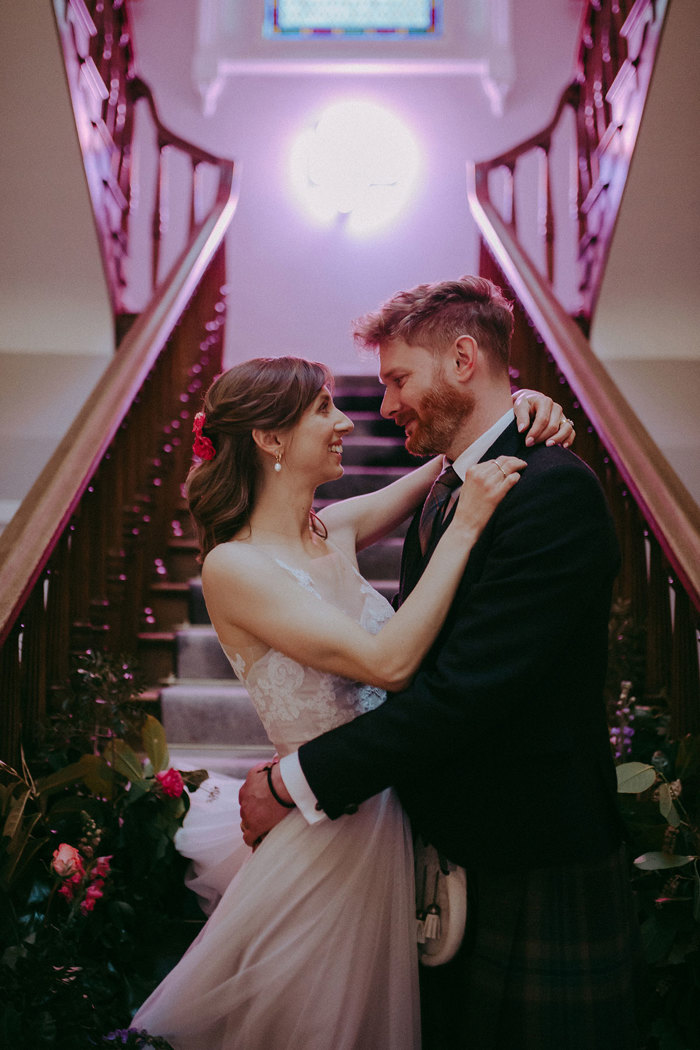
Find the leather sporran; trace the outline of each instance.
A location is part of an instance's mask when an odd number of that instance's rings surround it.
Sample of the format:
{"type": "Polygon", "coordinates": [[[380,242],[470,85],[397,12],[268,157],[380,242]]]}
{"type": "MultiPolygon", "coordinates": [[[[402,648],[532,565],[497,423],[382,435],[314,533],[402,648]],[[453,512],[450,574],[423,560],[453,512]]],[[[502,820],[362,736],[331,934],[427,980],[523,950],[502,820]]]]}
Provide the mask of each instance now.
{"type": "Polygon", "coordinates": [[[442,965],[452,959],[461,944],[465,930],[467,909],[466,874],[465,870],[444,858],[434,847],[417,837],[414,842],[416,898],[417,938],[420,963],[426,966],[442,965]]]}

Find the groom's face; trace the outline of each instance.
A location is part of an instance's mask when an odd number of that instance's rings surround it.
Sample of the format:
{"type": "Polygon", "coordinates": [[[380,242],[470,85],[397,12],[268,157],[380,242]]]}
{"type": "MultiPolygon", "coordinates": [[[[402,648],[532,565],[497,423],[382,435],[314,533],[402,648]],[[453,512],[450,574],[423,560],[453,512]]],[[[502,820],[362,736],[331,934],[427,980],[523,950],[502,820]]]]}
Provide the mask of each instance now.
{"type": "Polygon", "coordinates": [[[398,339],[383,345],[380,351],[380,380],[386,387],[380,413],[404,429],[406,437],[405,445],[409,452],[418,456],[449,453],[457,430],[472,411],[474,401],[467,391],[450,383],[445,358],[422,346],[411,346],[398,339]]]}

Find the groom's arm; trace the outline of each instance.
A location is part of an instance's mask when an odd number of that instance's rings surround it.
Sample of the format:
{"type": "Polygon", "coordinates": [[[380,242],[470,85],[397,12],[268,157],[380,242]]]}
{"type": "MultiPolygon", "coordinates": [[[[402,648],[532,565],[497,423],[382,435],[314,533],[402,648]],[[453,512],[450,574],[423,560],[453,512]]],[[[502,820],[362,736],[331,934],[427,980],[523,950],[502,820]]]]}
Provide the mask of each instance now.
{"type": "Polygon", "coordinates": [[[463,762],[468,741],[498,733],[509,716],[509,706],[521,704],[522,696],[551,688],[552,665],[577,632],[584,617],[608,615],[604,608],[617,557],[611,524],[598,483],[586,468],[567,457],[548,469],[536,471],[531,464],[518,485],[497,510],[482,540],[490,546],[479,578],[465,594],[459,596],[436,646],[437,659],[428,659],[407,690],[390,697],[383,706],[302,746],[298,754],[301,772],[324,812],[333,818],[386,787],[414,774],[417,768],[426,777],[446,762],[463,762]]]}
{"type": "MultiPolygon", "coordinates": [[[[332,818],[388,786],[415,776],[417,769],[427,778],[446,764],[464,762],[469,741],[495,739],[526,698],[560,691],[565,705],[568,683],[552,681],[552,668],[564,663],[577,636],[589,637],[592,616],[605,632],[611,580],[617,569],[618,554],[611,521],[598,482],[586,468],[568,458],[538,472],[529,466],[519,484],[494,514],[491,533],[483,538],[490,546],[479,580],[459,599],[435,647],[436,659],[429,658],[406,690],[390,697],[383,706],[302,746],[298,756],[303,774],[325,813],[332,818]]],[[[560,716],[565,723],[570,714],[562,709],[560,716]]],[[[590,660],[600,659],[599,653],[590,652],[590,660]]]]}

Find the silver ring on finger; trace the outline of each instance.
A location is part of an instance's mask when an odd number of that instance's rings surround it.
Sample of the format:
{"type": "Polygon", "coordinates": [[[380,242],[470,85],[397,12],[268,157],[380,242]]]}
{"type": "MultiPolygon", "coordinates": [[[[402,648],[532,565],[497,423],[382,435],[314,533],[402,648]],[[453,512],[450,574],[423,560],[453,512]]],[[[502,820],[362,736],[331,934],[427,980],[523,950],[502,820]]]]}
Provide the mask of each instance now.
{"type": "Polygon", "coordinates": [[[498,462],[499,461],[495,461],[495,464],[500,472],[504,475],[502,476],[507,479],[508,475],[506,471],[503,468],[498,462]]]}

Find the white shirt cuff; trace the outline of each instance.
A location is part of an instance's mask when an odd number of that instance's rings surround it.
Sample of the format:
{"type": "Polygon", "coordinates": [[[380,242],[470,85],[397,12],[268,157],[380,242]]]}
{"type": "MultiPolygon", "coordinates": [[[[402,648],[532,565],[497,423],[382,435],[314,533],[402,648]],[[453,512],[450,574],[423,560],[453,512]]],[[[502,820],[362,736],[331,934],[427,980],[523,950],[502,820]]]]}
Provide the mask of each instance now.
{"type": "Polygon", "coordinates": [[[297,753],[294,752],[280,759],[279,769],[284,785],[306,821],[311,825],[327,818],[325,813],[317,807],[317,800],[310,787],[303,772],[297,753]]]}

